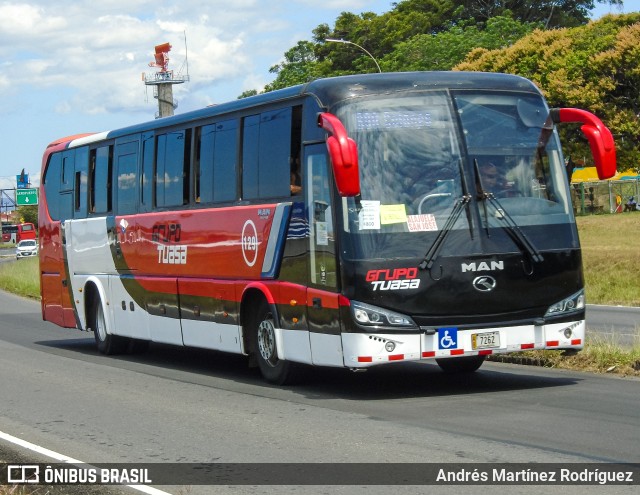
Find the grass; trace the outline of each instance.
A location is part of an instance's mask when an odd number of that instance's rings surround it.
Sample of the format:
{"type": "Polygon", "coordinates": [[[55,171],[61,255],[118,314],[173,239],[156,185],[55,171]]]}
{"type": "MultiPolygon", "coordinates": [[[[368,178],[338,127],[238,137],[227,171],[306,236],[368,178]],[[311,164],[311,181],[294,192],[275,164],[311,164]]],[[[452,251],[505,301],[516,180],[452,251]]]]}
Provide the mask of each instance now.
{"type": "MultiPolygon", "coordinates": [[[[596,373],[609,373],[624,376],[633,376],[640,377],[640,344],[635,344],[631,347],[625,347],[621,346],[611,339],[604,338],[597,334],[587,334],[587,339],[583,350],[574,354],[567,354],[562,351],[546,350],[527,351],[515,353],[494,355],[490,356],[490,360],[496,362],[507,362],[519,364],[533,365],[552,368],[573,370],[596,373]]],[[[640,337],[635,341],[640,342],[640,337]]]]}
{"type": "Polygon", "coordinates": [[[640,272],[639,268],[640,252],[640,245],[638,241],[640,233],[640,212],[618,214],[596,215],[578,217],[577,221],[583,253],[583,264],[585,272],[586,295],[588,303],[633,306],[640,306],[640,272]]]}
{"type": "MultiPolygon", "coordinates": [[[[638,264],[640,257],[640,212],[618,214],[596,215],[578,217],[577,221],[583,252],[587,301],[592,304],[640,306],[640,270],[638,264]]],[[[559,351],[535,351],[493,356],[491,360],[517,362],[548,367],[603,373],[614,373],[627,376],[640,376],[640,329],[633,347],[622,347],[613,338],[605,339],[596,335],[588,336],[584,350],[572,356],[568,356],[559,351]]],[[[0,264],[0,288],[23,296],[38,299],[40,295],[37,258],[0,264]]]]}
{"type": "Polygon", "coordinates": [[[10,262],[4,262],[0,264],[0,289],[25,297],[40,299],[40,292],[38,258],[33,257],[10,262]]]}

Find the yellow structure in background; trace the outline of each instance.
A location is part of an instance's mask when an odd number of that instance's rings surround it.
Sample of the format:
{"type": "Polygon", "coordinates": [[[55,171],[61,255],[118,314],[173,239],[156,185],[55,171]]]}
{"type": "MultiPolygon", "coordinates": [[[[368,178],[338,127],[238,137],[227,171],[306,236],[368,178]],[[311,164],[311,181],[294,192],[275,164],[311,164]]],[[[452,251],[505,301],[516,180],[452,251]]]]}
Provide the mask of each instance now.
{"type": "MultiPolygon", "coordinates": [[[[592,182],[598,182],[599,180],[596,169],[595,167],[584,167],[582,168],[575,168],[571,177],[571,183],[592,182]]],[[[606,180],[617,181],[615,180],[633,179],[638,179],[638,174],[630,169],[624,172],[619,172],[614,176],[606,180]]]]}

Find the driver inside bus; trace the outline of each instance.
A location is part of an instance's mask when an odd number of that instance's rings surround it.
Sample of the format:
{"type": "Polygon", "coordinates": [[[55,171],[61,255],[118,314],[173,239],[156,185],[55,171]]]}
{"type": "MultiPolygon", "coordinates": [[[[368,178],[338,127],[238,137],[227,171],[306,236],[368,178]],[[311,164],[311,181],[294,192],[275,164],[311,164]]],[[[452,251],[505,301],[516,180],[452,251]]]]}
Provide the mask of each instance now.
{"type": "Polygon", "coordinates": [[[506,180],[504,176],[493,162],[488,161],[480,166],[481,180],[484,191],[488,193],[492,193],[497,196],[510,196],[513,189],[511,185],[506,180]]]}

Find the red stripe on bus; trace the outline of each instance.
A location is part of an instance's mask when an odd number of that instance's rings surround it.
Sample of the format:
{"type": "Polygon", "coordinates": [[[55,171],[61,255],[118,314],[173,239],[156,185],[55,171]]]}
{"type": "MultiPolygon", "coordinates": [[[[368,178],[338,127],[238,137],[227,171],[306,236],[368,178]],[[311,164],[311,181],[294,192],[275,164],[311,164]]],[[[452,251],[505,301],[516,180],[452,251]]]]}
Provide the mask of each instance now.
{"type": "Polygon", "coordinates": [[[450,355],[461,355],[465,353],[464,349],[455,349],[450,351],[450,355]]]}
{"type": "Polygon", "coordinates": [[[479,355],[489,355],[493,354],[493,351],[491,350],[480,350],[478,354],[479,355]]]}
{"type": "Polygon", "coordinates": [[[535,345],[536,344],[531,343],[529,344],[521,344],[521,349],[533,349],[535,345]]]}
{"type": "Polygon", "coordinates": [[[360,356],[357,358],[358,362],[372,362],[373,360],[374,359],[370,356],[360,356]]]}
{"type": "Polygon", "coordinates": [[[339,306],[344,307],[350,307],[350,300],[346,297],[342,295],[339,295],[338,298],[338,302],[339,306]]]}
{"type": "Polygon", "coordinates": [[[422,357],[425,358],[435,357],[436,354],[435,351],[424,351],[426,352],[422,352],[422,357]]]}
{"type": "Polygon", "coordinates": [[[404,360],[404,354],[399,354],[397,355],[390,355],[388,358],[389,361],[393,361],[404,360]]]}
{"type": "Polygon", "coordinates": [[[546,344],[549,347],[556,347],[560,345],[559,341],[555,340],[557,341],[547,341],[546,344]]]}
{"type": "Polygon", "coordinates": [[[571,341],[571,345],[580,345],[582,344],[582,340],[580,339],[574,339],[572,340],[571,341]]]}
{"type": "Polygon", "coordinates": [[[322,309],[339,309],[339,298],[337,293],[311,288],[307,289],[307,306],[313,307],[317,307],[318,303],[322,304],[321,305],[322,309]]]}

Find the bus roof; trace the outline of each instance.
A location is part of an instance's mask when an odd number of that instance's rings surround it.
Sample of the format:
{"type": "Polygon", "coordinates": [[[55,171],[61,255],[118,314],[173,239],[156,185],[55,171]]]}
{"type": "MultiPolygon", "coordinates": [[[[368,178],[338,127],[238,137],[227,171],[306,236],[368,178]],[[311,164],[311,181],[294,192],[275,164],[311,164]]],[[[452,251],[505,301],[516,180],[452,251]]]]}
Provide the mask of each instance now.
{"type": "MultiPolygon", "coordinates": [[[[220,116],[251,107],[255,107],[306,95],[315,97],[321,107],[328,109],[340,101],[367,95],[390,93],[429,89],[492,89],[533,92],[541,93],[531,81],[519,76],[495,73],[442,71],[428,72],[379,73],[342,76],[315,80],[308,83],[207,107],[200,109],[115,130],[86,135],[74,136],[68,139],[70,148],[104,140],[176,125],[182,125],[208,117],[220,116]]],[[[61,144],[66,139],[60,139],[53,143],[61,144]]]]}

